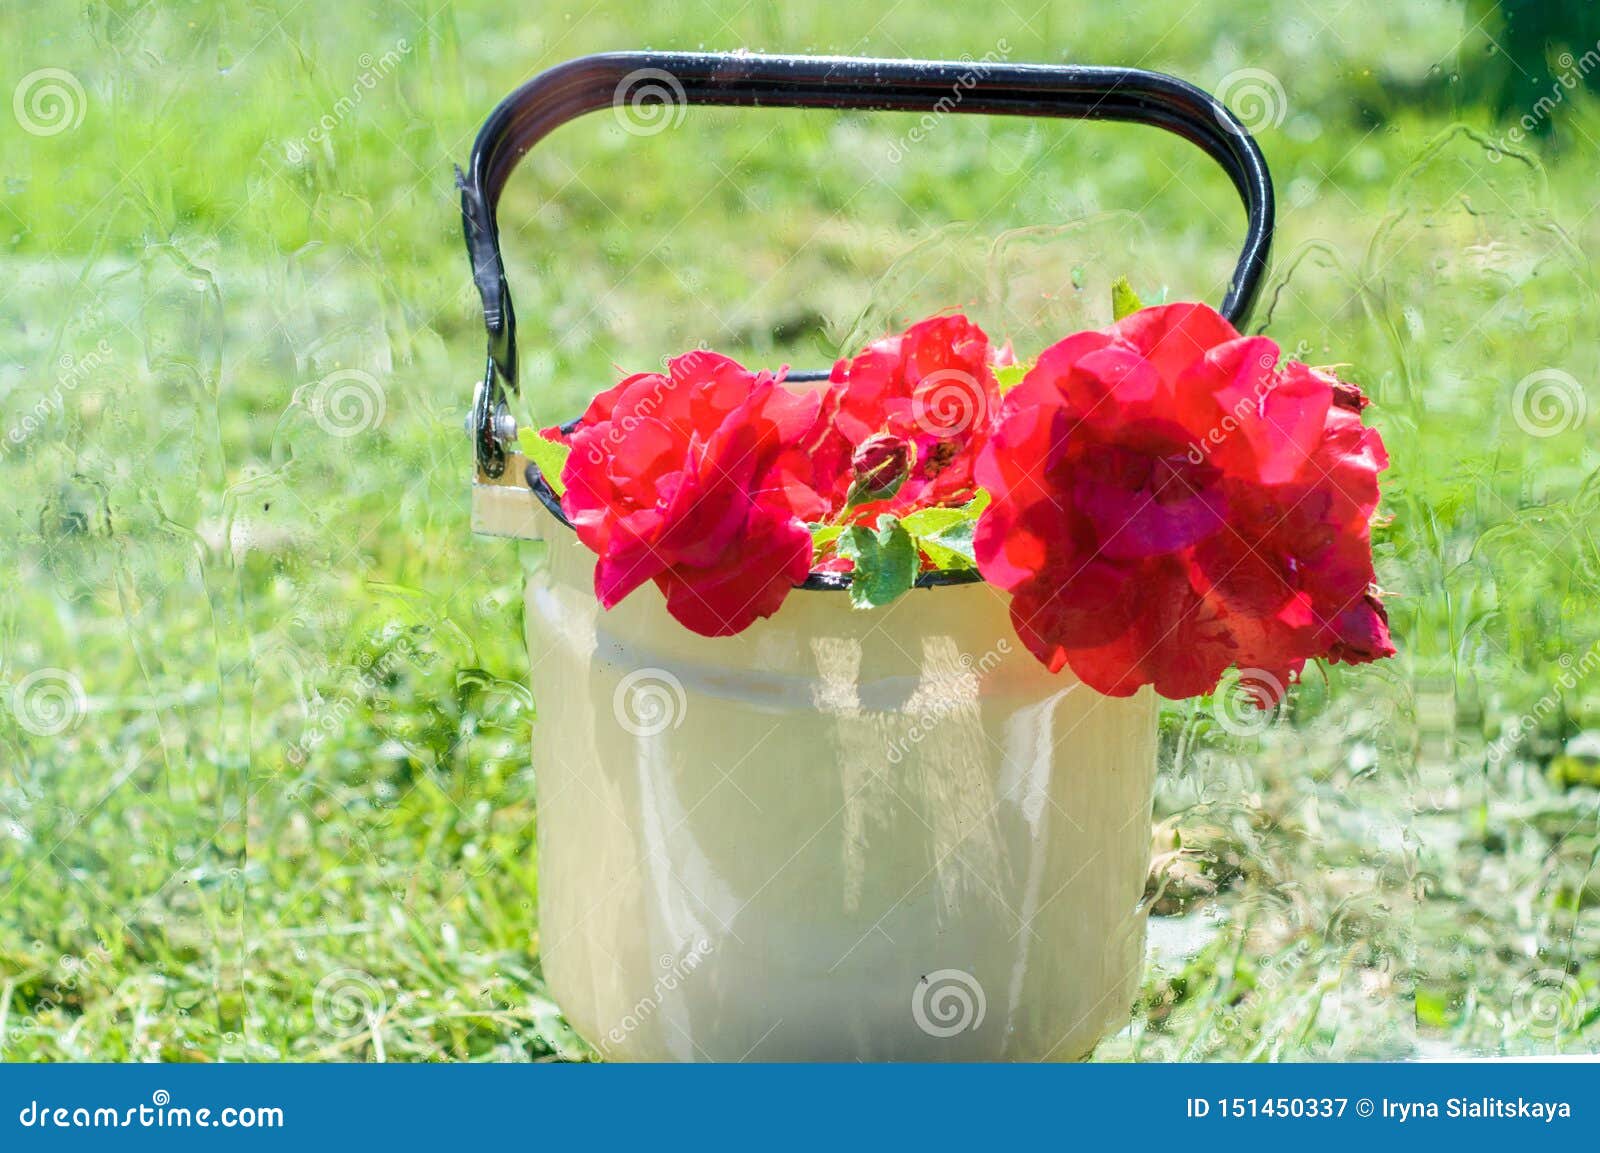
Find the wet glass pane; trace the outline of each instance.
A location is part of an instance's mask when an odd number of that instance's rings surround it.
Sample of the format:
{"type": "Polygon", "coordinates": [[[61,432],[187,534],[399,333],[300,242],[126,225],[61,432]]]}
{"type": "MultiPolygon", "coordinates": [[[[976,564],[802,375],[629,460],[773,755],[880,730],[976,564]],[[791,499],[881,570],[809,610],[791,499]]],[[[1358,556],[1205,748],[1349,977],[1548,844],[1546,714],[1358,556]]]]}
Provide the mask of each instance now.
{"type": "MultiPolygon", "coordinates": [[[[979,6],[822,2],[301,5],[233,0],[200,6],[40,1],[0,11],[9,95],[0,89],[0,891],[0,1056],[7,1060],[517,1060],[592,1057],[618,1020],[576,1032],[549,985],[540,901],[560,903],[563,879],[541,871],[538,788],[575,749],[578,705],[611,717],[614,700],[533,692],[529,672],[567,639],[524,594],[561,556],[472,529],[473,448],[462,426],[484,367],[483,310],[463,245],[454,172],[494,103],[546,67],[621,47],[962,60],[978,81],[1007,64],[1117,64],[1170,72],[1217,96],[1260,142],[1278,192],[1271,271],[1246,330],[1362,386],[1392,459],[1372,540],[1399,656],[1359,667],[1312,663],[1275,710],[1256,712],[1233,675],[1209,698],[1160,703],[1148,877],[1127,882],[1148,939],[1096,1059],[1327,1059],[1591,1053],[1600,1037],[1600,593],[1594,177],[1600,158],[1600,16],[1590,4],[1465,0],[1201,6],[1167,0],[979,6]]],[[[1145,303],[1224,299],[1245,221],[1230,179],[1190,142],[1143,125],[968,115],[961,83],[935,112],[704,107],[674,99],[671,73],[551,132],[511,175],[498,213],[522,366],[510,413],[526,430],[574,418],[601,388],[702,346],[769,368],[822,369],[919,316],[959,308],[1025,361],[1067,333],[1111,323],[1111,284],[1125,276],[1145,303]]],[[[924,781],[879,792],[825,751],[776,789],[747,734],[676,820],[720,814],[704,846],[736,854],[741,805],[806,812],[841,788],[840,850],[828,866],[848,905],[892,869],[885,841],[925,801],[966,831],[973,794],[924,781]]],[[[963,863],[921,918],[958,917],[1017,879],[935,820],[931,837],[963,863]]],[[[907,740],[928,706],[912,686],[888,687],[847,740],[907,740]]],[[[958,679],[1033,658],[977,643],[917,655],[958,679]]],[[[848,655],[818,644],[819,718],[853,691],[848,655]]],[[[695,678],[635,700],[693,731],[695,678]]],[[[676,984],[717,969],[682,938],[657,965],[676,984]]],[[[1014,1001],[1005,977],[978,976],[992,1029],[1014,1001]]],[[[993,932],[1026,935],[1032,913],[1006,895],[993,932]]],[[[559,804],[623,798],[580,772],[559,804]]],[[[626,870],[599,837],[585,860],[619,884],[626,870]]],[[[935,589],[914,594],[930,621],[956,600],[935,589]]]]}

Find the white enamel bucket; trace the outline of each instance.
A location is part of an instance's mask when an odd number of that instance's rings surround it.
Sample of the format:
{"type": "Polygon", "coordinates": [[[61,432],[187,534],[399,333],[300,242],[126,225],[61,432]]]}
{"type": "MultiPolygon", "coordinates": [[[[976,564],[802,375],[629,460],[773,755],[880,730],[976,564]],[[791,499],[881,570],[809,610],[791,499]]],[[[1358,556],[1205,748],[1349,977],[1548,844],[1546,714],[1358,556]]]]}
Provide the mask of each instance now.
{"type": "Polygon", "coordinates": [[[569,1021],[603,1056],[631,1060],[1065,1060],[1081,1058],[1126,1015],[1142,969],[1157,705],[1148,689],[1127,700],[1100,696],[1067,674],[1049,675],[1015,639],[1003,595],[982,583],[916,590],[885,610],[853,611],[844,592],[795,590],[777,614],[732,638],[703,639],[675,623],[650,585],[607,613],[593,596],[594,557],[521,486],[478,485],[477,530],[543,541],[526,550],[526,620],[536,718],[533,741],[538,813],[540,952],[549,989],[569,1021]]]}
{"type": "Polygon", "coordinates": [[[593,558],[527,487],[506,400],[518,381],[516,328],[495,211],[519,158],[563,122],[606,107],[625,120],[646,105],[672,123],[685,106],[886,109],[1129,121],[1173,130],[1204,149],[1229,175],[1246,208],[1247,237],[1220,311],[1241,327],[1259,293],[1273,230],[1273,187],[1260,149],[1226,106],[1183,80],[1137,69],[647,51],[607,53],[564,62],[527,82],[490,113],[459,176],[464,234],[486,323],[487,359],[469,422],[478,468],[473,510],[477,530],[528,540],[527,625],[535,702],[541,954],[548,985],[571,1023],[604,1055],[625,1060],[1078,1059],[1124,1016],[1141,974],[1157,705],[1148,689],[1127,700],[1101,697],[1066,674],[1050,676],[1016,641],[1003,596],[980,582],[914,591],[887,609],[856,613],[840,591],[796,590],[774,616],[731,638],[704,639],[678,626],[649,586],[605,614],[592,593],[593,558]]]}

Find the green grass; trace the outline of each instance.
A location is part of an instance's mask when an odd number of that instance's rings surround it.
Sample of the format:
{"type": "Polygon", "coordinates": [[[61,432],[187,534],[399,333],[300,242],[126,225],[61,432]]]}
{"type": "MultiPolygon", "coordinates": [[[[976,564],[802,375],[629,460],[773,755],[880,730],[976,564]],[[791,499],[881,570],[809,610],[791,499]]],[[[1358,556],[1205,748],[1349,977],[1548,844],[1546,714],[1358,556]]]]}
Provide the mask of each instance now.
{"type": "MultiPolygon", "coordinates": [[[[529,699],[515,548],[469,534],[462,415],[482,359],[481,323],[459,238],[451,175],[492,103],[536,70],[588,51],[636,46],[978,57],[1144,64],[1214,88],[1243,68],[1265,69],[1285,86],[1285,117],[1261,134],[1281,196],[1275,272],[1258,322],[1284,344],[1367,385],[1393,456],[1378,557],[1403,655],[1383,669],[1311,671],[1283,720],[1257,740],[1229,736],[1203,701],[1165,714],[1150,969],[1130,1026],[1104,1044],[1101,1057],[1299,1058],[1600,1048],[1600,792],[1576,735],[1600,727],[1600,687],[1583,658],[1600,637],[1596,428],[1595,173],[1600,116],[1584,94],[1566,96],[1554,135],[1498,159],[1483,146],[1503,133],[1473,89],[1496,26],[1452,3],[1274,4],[1272,17],[1158,0],[970,6],[793,3],[397,4],[393,5],[50,3],[0,13],[4,95],[42,68],[66,69],[82,87],[81,123],[41,136],[0,113],[0,426],[0,547],[0,1055],[7,1059],[535,1059],[583,1055],[540,985],[529,699]],[[1558,435],[1532,436],[1514,419],[1516,384],[1540,369],[1570,374],[1587,405],[1558,435]],[[37,715],[43,669],[70,672],[84,705],[61,731],[37,715]],[[342,370],[374,383],[347,437],[317,383],[342,370]]],[[[761,362],[821,364],[896,318],[958,303],[1024,350],[1109,313],[1108,283],[1126,273],[1145,298],[1221,297],[1242,225],[1228,182],[1188,145],[1141,128],[950,117],[890,163],[912,120],[900,116],[705,110],[652,137],[630,135],[608,111],[561,129],[523,164],[502,209],[525,367],[524,422],[564,418],[617,373],[702,342],[761,362]]]]}

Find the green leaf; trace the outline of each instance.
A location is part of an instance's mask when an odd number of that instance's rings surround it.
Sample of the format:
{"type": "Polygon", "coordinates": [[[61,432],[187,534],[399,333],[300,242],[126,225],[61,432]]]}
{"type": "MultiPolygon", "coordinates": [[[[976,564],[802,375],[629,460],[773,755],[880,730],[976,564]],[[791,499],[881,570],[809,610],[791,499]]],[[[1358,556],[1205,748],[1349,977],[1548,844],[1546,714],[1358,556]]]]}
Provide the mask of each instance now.
{"type": "Polygon", "coordinates": [[[904,517],[902,523],[913,536],[925,535],[938,532],[963,521],[975,520],[990,503],[990,494],[985,490],[980,489],[972,500],[961,506],[942,506],[920,509],[904,517]]]}
{"type": "Polygon", "coordinates": [[[898,518],[886,514],[879,518],[877,531],[859,524],[845,529],[839,539],[839,554],[854,561],[851,589],[852,604],[858,608],[884,607],[912,588],[921,564],[916,545],[898,518]]]}
{"type": "Polygon", "coordinates": [[[812,563],[814,568],[827,558],[830,553],[834,551],[835,543],[843,531],[843,526],[831,524],[816,523],[808,525],[812,535],[813,543],[812,563]]]}
{"type": "Polygon", "coordinates": [[[816,523],[808,525],[812,535],[814,548],[820,549],[835,541],[840,535],[843,530],[843,526],[831,524],[816,523]]]}
{"type": "Polygon", "coordinates": [[[966,569],[976,567],[973,540],[977,520],[969,518],[934,533],[917,538],[922,549],[940,569],[966,569]]]}
{"type": "Polygon", "coordinates": [[[1118,321],[1140,310],[1143,304],[1126,277],[1118,277],[1112,285],[1112,307],[1114,321],[1118,321]]]}
{"type": "Polygon", "coordinates": [[[905,517],[902,523],[920,549],[940,569],[967,569],[975,567],[973,537],[978,517],[989,504],[989,494],[981,489],[977,496],[965,505],[957,507],[937,507],[918,510],[905,517]]]}
{"type": "Polygon", "coordinates": [[[1021,383],[1034,364],[1030,362],[996,367],[994,370],[999,392],[1003,394],[1021,383]]]}
{"type": "Polygon", "coordinates": [[[915,537],[932,535],[971,518],[964,505],[955,507],[933,507],[917,510],[904,517],[901,522],[909,534],[915,537]]]}
{"type": "Polygon", "coordinates": [[[557,497],[563,496],[565,489],[561,474],[571,450],[569,445],[549,440],[541,436],[534,429],[524,429],[519,431],[518,439],[521,450],[536,466],[557,497]]]}

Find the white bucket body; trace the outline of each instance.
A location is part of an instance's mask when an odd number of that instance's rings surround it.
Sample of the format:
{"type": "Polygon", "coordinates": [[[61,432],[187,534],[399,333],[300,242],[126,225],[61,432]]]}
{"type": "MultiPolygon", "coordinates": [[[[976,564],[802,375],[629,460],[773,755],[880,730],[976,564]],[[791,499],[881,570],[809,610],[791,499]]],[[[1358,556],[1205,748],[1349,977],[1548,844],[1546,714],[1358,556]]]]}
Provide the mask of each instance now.
{"type": "Polygon", "coordinates": [[[982,583],[914,591],[887,609],[854,611],[845,592],[795,591],[776,615],[731,638],[702,639],[675,623],[650,585],[606,613],[592,593],[594,557],[524,491],[515,535],[545,537],[544,553],[528,566],[526,617],[537,716],[532,744],[537,784],[541,955],[548,986],[571,1024],[607,1058],[641,1060],[1061,1060],[1082,1058],[1127,1011],[1142,969],[1157,705],[1148,689],[1129,699],[1104,698],[1065,673],[1050,676],[1016,640],[1003,595],[982,583]]]}

